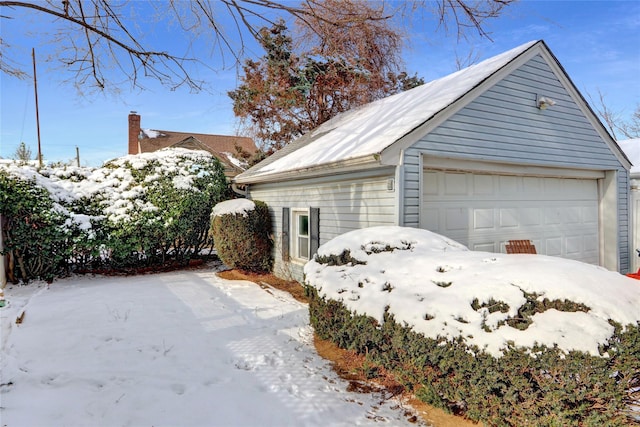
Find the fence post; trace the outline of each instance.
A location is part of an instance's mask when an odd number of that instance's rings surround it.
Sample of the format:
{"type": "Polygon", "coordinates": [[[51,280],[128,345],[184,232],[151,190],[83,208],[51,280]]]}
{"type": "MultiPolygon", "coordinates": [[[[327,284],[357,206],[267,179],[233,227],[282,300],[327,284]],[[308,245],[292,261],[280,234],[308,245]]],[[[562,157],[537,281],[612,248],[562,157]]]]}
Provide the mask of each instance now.
{"type": "Polygon", "coordinates": [[[3,235],[4,222],[4,218],[2,214],[0,214],[0,284],[0,289],[4,289],[6,285],[7,281],[5,267],[5,255],[1,254],[4,250],[3,235]]]}

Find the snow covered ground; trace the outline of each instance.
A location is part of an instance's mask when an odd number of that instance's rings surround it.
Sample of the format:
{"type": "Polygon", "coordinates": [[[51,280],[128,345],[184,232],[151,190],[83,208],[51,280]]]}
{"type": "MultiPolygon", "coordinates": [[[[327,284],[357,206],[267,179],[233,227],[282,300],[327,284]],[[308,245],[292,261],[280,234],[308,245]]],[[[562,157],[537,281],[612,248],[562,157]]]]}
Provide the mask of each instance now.
{"type": "Polygon", "coordinates": [[[130,277],[79,277],[57,281],[50,285],[34,283],[28,286],[7,288],[4,293],[9,304],[0,310],[2,333],[0,389],[0,426],[322,426],[411,425],[404,416],[405,408],[380,393],[366,394],[347,392],[347,383],[334,374],[328,362],[317,355],[313,346],[306,305],[275,289],[266,290],[251,282],[223,280],[215,275],[215,268],[130,277]],[[15,324],[22,312],[22,323],[15,324]]]}
{"type": "MultiPolygon", "coordinates": [[[[307,306],[294,300],[289,294],[244,281],[230,281],[217,277],[215,267],[132,277],[81,277],[6,289],[7,306],[0,309],[2,338],[0,356],[0,426],[313,426],[412,425],[405,417],[406,408],[382,393],[362,394],[347,392],[347,383],[337,377],[313,347],[307,306]]],[[[344,301],[348,308],[380,319],[385,308],[418,331],[430,336],[460,336],[499,357],[507,342],[527,347],[536,341],[568,351],[574,349],[598,354],[598,345],[606,341],[613,331],[609,318],[626,325],[640,321],[640,282],[614,272],[580,262],[539,255],[513,255],[473,252],[458,243],[428,231],[396,227],[380,227],[349,232],[319,247],[320,256],[341,255],[346,248],[359,263],[333,266],[313,261],[304,267],[309,281],[326,297],[344,301]],[[589,308],[572,312],[550,309],[532,316],[529,328],[520,331],[502,322],[526,302],[525,293],[552,300],[572,300],[589,308]],[[504,310],[491,311],[489,305],[503,304],[504,310]]]]}

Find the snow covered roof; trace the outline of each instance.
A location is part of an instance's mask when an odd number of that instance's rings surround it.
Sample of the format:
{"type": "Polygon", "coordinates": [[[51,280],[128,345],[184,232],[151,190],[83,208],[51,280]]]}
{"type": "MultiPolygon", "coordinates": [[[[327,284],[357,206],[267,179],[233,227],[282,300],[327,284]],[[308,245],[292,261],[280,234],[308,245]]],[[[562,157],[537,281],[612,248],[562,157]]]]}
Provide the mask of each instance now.
{"type": "Polygon", "coordinates": [[[237,136],[193,133],[150,129],[143,129],[144,138],[140,141],[142,152],[149,152],[168,147],[174,146],[190,138],[194,138],[204,145],[217,152],[236,152],[235,147],[238,146],[252,155],[257,149],[252,139],[248,137],[237,136]]]}
{"type": "Polygon", "coordinates": [[[640,177],[640,138],[631,139],[620,141],[618,141],[618,144],[633,165],[630,170],[631,175],[640,177]]]}
{"type": "Polygon", "coordinates": [[[476,87],[524,53],[536,46],[545,46],[543,41],[531,41],[494,57],[418,87],[365,105],[359,108],[340,114],[287,146],[273,155],[236,177],[237,183],[248,183],[288,172],[299,171],[318,166],[346,162],[352,162],[377,155],[449,106],[455,103],[476,87]]]}
{"type": "Polygon", "coordinates": [[[246,162],[241,159],[241,153],[237,151],[251,155],[258,151],[252,138],[240,136],[207,134],[161,130],[140,127],[140,116],[133,112],[129,116],[129,154],[153,152],[170,147],[177,147],[208,151],[221,161],[225,168],[225,176],[232,177],[248,168],[246,162]]]}

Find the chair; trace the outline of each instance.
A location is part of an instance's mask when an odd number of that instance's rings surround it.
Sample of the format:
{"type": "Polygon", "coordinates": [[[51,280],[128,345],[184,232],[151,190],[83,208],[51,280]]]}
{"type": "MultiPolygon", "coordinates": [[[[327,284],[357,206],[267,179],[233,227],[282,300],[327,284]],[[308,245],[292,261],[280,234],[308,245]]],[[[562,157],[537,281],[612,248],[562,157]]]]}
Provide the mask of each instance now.
{"type": "Polygon", "coordinates": [[[530,240],[509,240],[505,247],[507,254],[537,254],[535,246],[530,240]]]}

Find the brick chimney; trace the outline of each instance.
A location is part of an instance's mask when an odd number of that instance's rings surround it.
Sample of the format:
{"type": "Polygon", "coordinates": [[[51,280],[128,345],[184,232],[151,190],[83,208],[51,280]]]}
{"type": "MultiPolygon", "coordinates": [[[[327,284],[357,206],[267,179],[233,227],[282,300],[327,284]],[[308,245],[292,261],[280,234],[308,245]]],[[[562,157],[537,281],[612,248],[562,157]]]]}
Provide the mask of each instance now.
{"type": "Polygon", "coordinates": [[[128,117],[128,154],[140,154],[140,149],[139,142],[138,138],[141,132],[140,123],[141,120],[140,115],[138,115],[136,111],[131,111],[128,117]]]}

